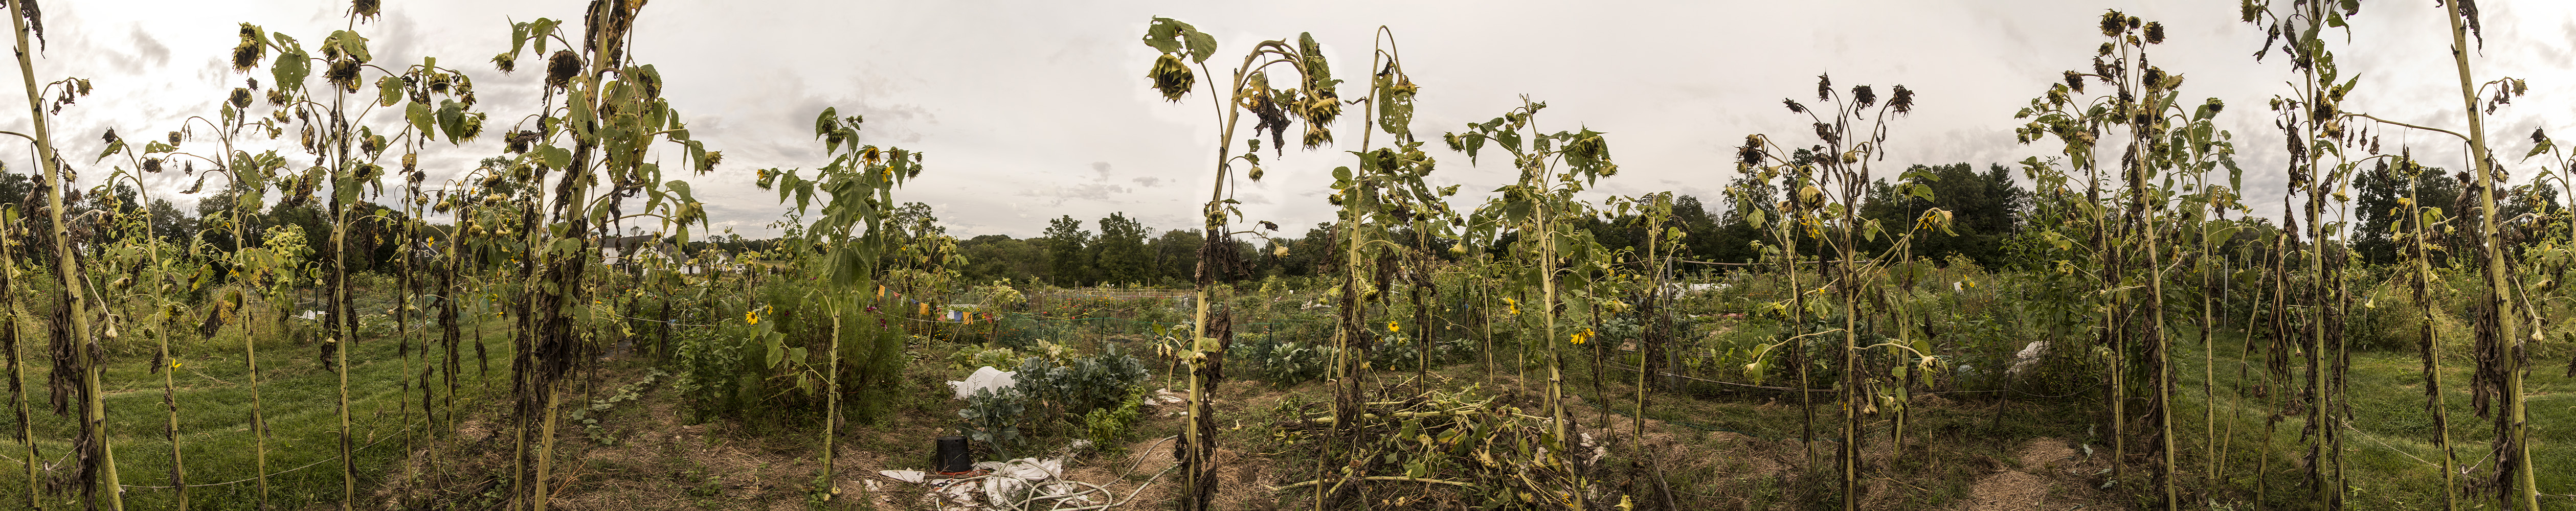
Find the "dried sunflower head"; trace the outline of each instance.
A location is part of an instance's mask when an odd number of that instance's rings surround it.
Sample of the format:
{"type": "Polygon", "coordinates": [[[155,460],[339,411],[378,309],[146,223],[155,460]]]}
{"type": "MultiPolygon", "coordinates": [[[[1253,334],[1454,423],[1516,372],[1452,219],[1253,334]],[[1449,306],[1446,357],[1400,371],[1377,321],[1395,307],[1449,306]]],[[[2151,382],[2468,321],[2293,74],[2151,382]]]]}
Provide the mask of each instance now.
{"type": "Polygon", "coordinates": [[[545,82],[549,87],[560,88],[567,87],[571,79],[580,74],[581,62],[579,56],[570,50],[558,50],[549,57],[545,82]]]}
{"type": "Polygon", "coordinates": [[[237,70],[245,70],[258,67],[260,59],[264,57],[264,47],[255,42],[246,40],[237,45],[232,54],[232,65],[237,70]]]}
{"type": "Polygon", "coordinates": [[[233,50],[232,57],[232,66],[237,70],[244,70],[257,67],[260,61],[265,55],[265,46],[259,42],[259,31],[253,26],[244,22],[240,27],[240,41],[233,50]]]}
{"type": "Polygon", "coordinates": [[[1168,101],[1178,101],[1194,84],[1195,76],[1176,54],[1166,53],[1158,57],[1146,76],[1153,81],[1153,85],[1164,97],[1168,101]]]}
{"type": "Polygon", "coordinates": [[[1748,135],[1743,146],[1738,147],[1738,156],[1740,167],[1748,167],[1760,164],[1764,160],[1764,155],[1760,148],[1761,140],[1760,135],[1748,135]]]}
{"type": "Polygon", "coordinates": [[[344,58],[332,60],[326,74],[327,80],[349,92],[356,92],[360,86],[360,64],[357,60],[344,58]]]}
{"type": "Polygon", "coordinates": [[[1332,142],[1332,136],[1329,130],[1316,123],[1308,123],[1302,137],[1302,141],[1305,147],[1312,148],[1327,144],[1332,142]]]}

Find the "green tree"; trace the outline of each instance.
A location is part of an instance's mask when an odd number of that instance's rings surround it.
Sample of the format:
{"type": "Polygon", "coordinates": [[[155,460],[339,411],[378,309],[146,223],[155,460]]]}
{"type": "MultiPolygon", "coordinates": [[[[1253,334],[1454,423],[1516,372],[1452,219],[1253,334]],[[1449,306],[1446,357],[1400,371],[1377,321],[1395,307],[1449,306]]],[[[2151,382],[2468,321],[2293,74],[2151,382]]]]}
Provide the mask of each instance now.
{"type": "Polygon", "coordinates": [[[946,234],[947,229],[939,224],[933,208],[925,203],[917,202],[907,202],[895,210],[887,223],[896,243],[910,243],[916,240],[946,234]]]}
{"type": "Polygon", "coordinates": [[[151,231],[173,245],[185,246],[198,234],[200,222],[198,218],[175,206],[166,199],[153,199],[146,208],[151,231]]]}
{"type": "Polygon", "coordinates": [[[2403,165],[2395,167],[2379,166],[2358,175],[2354,184],[2357,197],[2354,208],[2362,220],[2355,234],[2354,250],[2359,253],[2365,262],[2373,264],[2391,264],[2400,262],[2403,255],[2396,239],[2397,227],[2412,215],[2407,199],[2411,190],[2414,197],[2412,204],[2447,211],[2456,205],[2463,191],[2461,182],[2440,167],[2419,167],[2410,179],[2403,165]]]}
{"type": "MultiPolygon", "coordinates": [[[[1915,254],[1938,259],[1954,254],[1966,257],[1985,267],[1995,267],[2004,262],[2003,239],[2011,234],[2019,223],[2016,213],[2029,193],[2014,183],[2005,167],[1991,164],[1987,172],[1980,174],[1967,162],[1944,165],[1913,165],[1906,174],[1917,176],[1892,184],[1883,180],[1873,183],[1863,215],[1886,224],[1908,221],[1932,209],[1948,210],[1955,214],[1953,231],[1924,233],[1913,240],[1915,254]],[[1896,191],[1907,185],[1918,185],[1932,192],[1932,200],[1896,191]]],[[[1881,251],[1896,240],[1889,239],[1883,244],[1875,244],[1881,251]]]]}
{"type": "Polygon", "coordinates": [[[1015,239],[1005,235],[994,234],[977,236],[959,243],[959,250],[969,263],[960,271],[967,282],[987,282],[1004,279],[1025,283],[1049,275],[1049,255],[1042,247],[1042,239],[1032,240],[1015,239]]]}
{"type": "Polygon", "coordinates": [[[1100,234],[1088,248],[1091,253],[1092,271],[1091,276],[1103,285],[1149,283],[1154,276],[1154,254],[1148,250],[1146,243],[1150,230],[1140,223],[1117,212],[1099,220],[1100,234]]]}
{"type": "Polygon", "coordinates": [[[1081,222],[1066,215],[1051,221],[1044,233],[1045,249],[1048,256],[1049,280],[1054,284],[1067,287],[1082,286],[1092,281],[1091,252],[1085,249],[1092,243],[1092,233],[1082,229],[1081,222]]]}
{"type": "Polygon", "coordinates": [[[1279,241],[1280,245],[1286,249],[1283,255],[1275,247],[1271,253],[1275,258],[1278,275],[1285,276],[1309,276],[1325,270],[1335,259],[1335,253],[1332,249],[1334,236],[1332,222],[1321,222],[1308,230],[1302,238],[1279,241]]]}
{"type": "MultiPolygon", "coordinates": [[[[1204,242],[1203,234],[1194,231],[1174,229],[1166,231],[1151,242],[1148,248],[1154,259],[1151,280],[1158,283],[1175,283],[1189,281],[1199,259],[1197,252],[1204,242]]],[[[1238,252],[1250,250],[1245,242],[1235,241],[1238,252]]]]}

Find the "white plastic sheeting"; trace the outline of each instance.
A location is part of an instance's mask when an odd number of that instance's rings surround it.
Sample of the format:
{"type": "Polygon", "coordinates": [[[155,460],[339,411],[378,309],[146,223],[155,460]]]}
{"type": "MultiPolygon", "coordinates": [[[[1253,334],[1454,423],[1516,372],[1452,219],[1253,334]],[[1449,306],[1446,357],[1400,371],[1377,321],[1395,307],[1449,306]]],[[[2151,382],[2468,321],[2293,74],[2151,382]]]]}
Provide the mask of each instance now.
{"type": "Polygon", "coordinates": [[[973,466],[985,474],[961,478],[939,478],[918,470],[880,470],[879,474],[895,481],[925,485],[924,496],[936,502],[939,509],[981,510],[986,509],[1008,509],[1027,501],[1058,501],[1058,506],[1077,507],[1099,503],[1094,496],[1106,499],[1107,495],[1084,495],[1087,486],[1062,480],[1063,459],[1020,458],[1001,462],[979,462],[973,466]]]}
{"type": "Polygon", "coordinates": [[[2015,360],[2007,370],[2007,375],[2016,378],[2021,377],[2037,364],[2049,348],[2049,343],[2045,341],[2036,341],[2028,343],[2025,348],[2016,353],[2015,360]]]}
{"type": "Polygon", "coordinates": [[[1015,387],[1015,372],[999,370],[991,366],[985,366],[978,369],[963,381],[951,381],[947,383],[955,389],[955,398],[963,401],[982,389],[992,389],[996,391],[1015,387]]]}

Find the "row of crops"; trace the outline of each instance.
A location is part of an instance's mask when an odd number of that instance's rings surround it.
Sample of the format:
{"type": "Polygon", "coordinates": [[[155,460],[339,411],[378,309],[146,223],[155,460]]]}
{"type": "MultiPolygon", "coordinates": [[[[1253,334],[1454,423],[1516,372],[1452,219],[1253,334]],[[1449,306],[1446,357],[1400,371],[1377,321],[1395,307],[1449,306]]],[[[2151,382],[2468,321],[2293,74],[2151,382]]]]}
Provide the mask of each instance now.
{"type": "MultiPolygon", "coordinates": [[[[2540,509],[2545,487],[2570,483],[2535,467],[2526,377],[2564,337],[2576,218],[2557,202],[2516,212],[2498,204],[2569,187],[2575,168],[2542,132],[2521,161],[2492,155],[2482,115],[2527,89],[2517,78],[2477,79],[2464,52],[2457,62],[2465,119],[2389,121],[2342,103],[2357,83],[2330,51],[2358,2],[2247,2],[2242,17],[2271,34],[2259,56],[2302,76],[2268,104],[2291,156],[2276,225],[2251,219],[2233,134],[2215,128],[2227,104],[2186,95],[2182,74],[2148,64],[2168,36],[2162,24],[2107,11],[2099,51],[2017,111],[2021,142],[2056,153],[2020,162],[2033,199],[2010,247],[2026,265],[1991,269],[1914,247],[1963,220],[1938,207],[1896,224],[1863,215],[1871,189],[1895,177],[1899,200],[1933,200],[1926,173],[1878,171],[1919,97],[1905,86],[1837,85],[1828,75],[1781,105],[1813,132],[1748,135],[1736,152],[1729,218],[1759,231],[1759,261],[1714,272],[1683,259],[1673,193],[1585,200],[1619,172],[1604,132],[1544,129],[1537,99],[1435,137],[1412,129],[1419,94],[1390,29],[1377,30],[1363,73],[1338,75],[1313,36],[1264,41],[1222,60],[1215,37],[1177,19],[1153,18],[1142,41],[1158,52],[1145,78],[1171,102],[1208,99],[1219,128],[1187,314],[1148,305],[1098,325],[1089,310],[1057,311],[1013,282],[965,282],[956,240],[898,210],[897,191],[925,169],[923,154],[861,142],[863,119],[824,109],[813,126],[825,158],[812,168],[752,171],[786,210],[786,233],[765,250],[723,255],[692,242],[708,223],[689,179],[735,179],[662,96],[662,75],[625,52],[643,2],[593,1],[578,22],[545,18],[511,24],[512,45],[488,61],[501,72],[543,73],[537,112],[479,111],[472,74],[451,61],[376,62],[362,31],[381,4],[353,1],[346,28],[308,41],[245,23],[228,60],[244,81],[217,108],[149,140],[105,134],[102,154],[58,156],[48,122],[90,89],[85,79],[35,80],[42,19],[28,0],[10,0],[43,196],[7,209],[2,301],[24,504],[36,508],[363,506],[406,460],[381,445],[462,445],[508,454],[503,467],[424,483],[467,490],[401,495],[393,507],[545,509],[560,489],[559,443],[633,392],[591,396],[603,357],[643,354],[701,421],[765,411],[814,439],[813,506],[837,506],[839,445],[900,409],[906,368],[925,345],[957,346],[957,363],[1065,374],[1024,398],[1062,414],[1132,414],[1145,370],[1112,346],[1145,342],[1183,400],[1175,458],[1179,508],[1212,509],[1223,481],[1217,400],[1232,377],[1330,393],[1321,410],[1275,427],[1317,463],[1273,492],[1322,507],[1478,505],[1517,508],[1679,507],[1674,490],[1589,454],[1645,437],[1651,403],[1708,386],[1769,391],[1798,405],[1812,504],[1862,507],[1876,442],[1905,451],[1918,395],[1981,391],[2089,406],[2109,454],[2104,486],[2164,509],[2219,503],[2346,509],[2369,484],[2349,462],[2355,351],[2402,346],[2418,351],[2442,506],[2540,509]],[[1238,238],[1277,229],[1236,209],[1237,180],[1262,180],[1264,144],[1276,158],[1294,131],[1302,149],[1347,148],[1351,162],[1333,170],[1331,253],[1309,287],[1242,279],[1238,238]],[[2455,203],[2396,200],[2397,264],[2360,264],[2349,189],[2360,179],[2440,174],[2379,136],[2394,131],[2456,135],[2474,155],[2455,203]],[[234,241],[156,233],[148,211],[115,204],[114,186],[177,171],[224,198],[203,228],[234,241]],[[1431,186],[1437,156],[1506,162],[1517,172],[1482,203],[1458,205],[1459,186],[1431,186]],[[437,182],[421,156],[488,136],[505,150],[437,182]],[[258,227],[258,211],[312,203],[327,217],[321,230],[258,227]],[[2259,453],[2240,452],[2219,403],[2265,417],[2259,453]],[[1633,248],[1607,249],[1583,224],[1632,217],[1646,237],[1633,248]],[[353,272],[358,244],[397,246],[391,268],[353,272]],[[212,364],[231,393],[211,398],[179,373],[212,364]],[[1435,369],[1481,365],[1481,388],[1436,385],[1435,369]],[[73,190],[78,165],[109,167],[99,189],[73,190]],[[1069,335],[1105,348],[1094,356],[1049,353],[1069,335]],[[158,391],[160,407],[141,411],[122,395],[158,391]],[[1608,419],[1613,399],[1632,402],[1624,429],[1608,419]],[[2465,386],[2475,418],[2449,415],[2465,386]],[[2466,381],[2443,380],[2445,363],[2471,366],[2466,381]],[[2234,375],[2222,374],[2221,342],[2236,350],[2234,375]],[[2197,390],[2176,369],[2197,365],[2197,390]]],[[[995,451],[1015,447],[1017,401],[969,399],[963,428],[995,451]]],[[[2479,35],[2472,2],[2442,8],[2459,49],[2479,35]]]]}
{"type": "MultiPolygon", "coordinates": [[[[2100,51],[2016,112],[2021,142],[2058,151],[2020,163],[2036,188],[2021,251],[2055,264],[2014,273],[2019,328],[2045,331],[2023,354],[2095,396],[2109,440],[2111,480],[2168,509],[2227,500],[2344,509],[2356,485],[2347,466],[2354,319],[2387,303],[2409,302],[2418,316],[2369,326],[2415,325],[2444,505],[2539,509],[2524,383],[2534,347],[2546,342],[2570,255],[2571,218],[2563,207],[2496,215],[2505,197],[2566,190],[2567,161],[2539,131],[2523,161],[2548,163],[2532,185],[2511,186],[2481,117],[2527,89],[2517,78],[2476,81],[2465,50],[2456,51],[2465,119],[2419,124],[2382,119],[2342,103],[2357,83],[2329,47],[2358,2],[2247,2],[2243,18],[2272,34],[2256,57],[2286,63],[2304,79],[2268,102],[2291,156],[2279,227],[2243,221],[2264,205],[2242,203],[2244,173],[2234,162],[2237,138],[2213,122],[2229,105],[2185,95],[2183,74],[2148,64],[2168,35],[2162,24],[2113,12],[2102,14],[2100,51]],[[2223,332],[2242,340],[2260,368],[2239,371],[2239,389],[2254,388],[2270,421],[2301,428],[2298,484],[2262,477],[2248,485],[2224,471],[2216,406],[2203,406],[2200,429],[2176,414],[2175,344],[2200,344],[2204,401],[2218,397],[2217,341],[2223,332]],[[2416,181],[2432,169],[2407,147],[2382,148],[2380,135],[2393,130],[2448,134],[2473,149],[2465,196],[2456,205],[2399,199],[2393,236],[2406,258],[2393,271],[2355,267],[2350,188],[2366,174],[2416,181]],[[2454,445],[2447,388],[2468,387],[2493,437],[2482,460],[2454,445]],[[2463,344],[2476,366],[2469,381],[2443,381],[2440,364],[2463,344]],[[2442,335],[2440,317],[2468,318],[2470,335],[2442,335]],[[2472,275],[2464,297],[2441,298],[2458,275],[2472,275]]],[[[1315,503],[1374,484],[1450,483],[1484,493],[1472,501],[1586,508],[1606,505],[1578,458],[1584,439],[1568,428],[1565,370],[1599,330],[1568,319],[1605,305],[1640,318],[1639,409],[1674,337],[1666,287],[1680,230],[1669,228],[1669,193],[1582,202],[1577,193],[1618,172],[1601,132],[1542,130],[1537,100],[1438,138],[1466,159],[1508,159],[1520,175],[1472,210],[1452,209],[1447,189],[1426,184],[1435,162],[1409,121],[1421,87],[1407,74],[1391,30],[1379,30],[1363,84],[1338,80],[1311,36],[1262,42],[1247,50],[1238,67],[1209,67],[1215,40],[1186,23],[1157,18],[1145,41],[1161,53],[1147,75],[1169,100],[1182,101],[1203,82],[1221,127],[1205,231],[1234,232],[1233,181],[1261,179],[1261,131],[1276,148],[1292,130],[1309,150],[1335,141],[1333,128],[1347,106],[1362,118],[1355,164],[1334,169],[1333,203],[1340,208],[1331,298],[1340,317],[1328,378],[1336,383],[1325,458],[1387,459],[1384,479],[1318,466],[1315,503]],[[1536,317],[1514,329],[1540,353],[1544,391],[1528,443],[1545,447],[1520,463],[1468,463],[1454,479],[1425,480],[1422,459],[1461,440],[1376,406],[1402,400],[1366,394],[1367,351],[1402,330],[1385,316],[1424,318],[1436,300],[1442,273],[1472,274],[1474,281],[1444,289],[1480,298],[1479,310],[1536,317]],[[1650,234],[1638,249],[1612,254],[1572,224],[1591,216],[1634,212],[1650,234]],[[1452,239],[1461,255],[1508,243],[1510,256],[1439,265],[1407,236],[1452,239]],[[1239,145],[1238,119],[1256,123],[1239,145]]],[[[1811,133],[1749,135],[1738,150],[1735,216],[1765,232],[1761,279],[1778,293],[1751,305],[1778,333],[1735,360],[1755,383],[1772,377],[1832,393],[1797,392],[1810,425],[1838,438],[1830,469],[1845,510],[1859,506],[1867,437],[1880,417],[1892,417],[1888,437],[1903,446],[1910,394],[1961,356],[1925,327],[1938,309],[1922,290],[1975,284],[1911,249],[1913,240],[1948,232],[1955,214],[1934,207],[1893,226],[1860,214],[1885,150],[1918,98],[1905,87],[1840,86],[1819,75],[1813,100],[1783,99],[1788,114],[1812,121],[1811,133]]],[[[1208,307],[1220,263],[1203,266],[1188,359],[1192,393],[1208,390],[1227,343],[1228,309],[1208,307]]],[[[1212,475],[1209,410],[1194,403],[1183,440],[1184,510],[1208,506],[1212,475]]],[[[2445,6],[2457,50],[2479,35],[2473,6],[2445,6]]],[[[1921,176],[1898,175],[1899,193],[1932,200],[1921,176]]]]}

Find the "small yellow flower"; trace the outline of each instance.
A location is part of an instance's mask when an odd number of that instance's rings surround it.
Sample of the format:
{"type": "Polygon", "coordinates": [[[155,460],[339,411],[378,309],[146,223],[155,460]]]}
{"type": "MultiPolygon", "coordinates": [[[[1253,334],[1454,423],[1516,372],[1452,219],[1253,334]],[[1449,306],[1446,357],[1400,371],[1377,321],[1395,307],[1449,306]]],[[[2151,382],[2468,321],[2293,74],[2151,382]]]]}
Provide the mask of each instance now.
{"type": "Polygon", "coordinates": [[[173,360],[171,366],[172,369],[176,369],[182,367],[185,363],[173,360]]]}
{"type": "Polygon", "coordinates": [[[758,321],[758,317],[754,312],[746,311],[745,315],[745,319],[748,324],[756,325],[758,321]]]}
{"type": "Polygon", "coordinates": [[[1585,330],[1573,334],[1570,338],[1571,343],[1577,345],[1581,345],[1594,335],[1594,331],[1587,327],[1585,330]]]}
{"type": "Polygon", "coordinates": [[[1389,332],[1396,332],[1400,330],[1400,328],[1397,322],[1389,320],[1386,327],[1389,332]]]}

